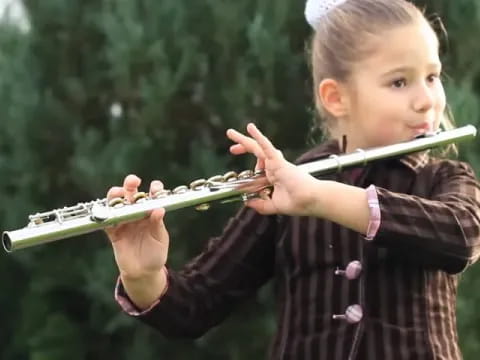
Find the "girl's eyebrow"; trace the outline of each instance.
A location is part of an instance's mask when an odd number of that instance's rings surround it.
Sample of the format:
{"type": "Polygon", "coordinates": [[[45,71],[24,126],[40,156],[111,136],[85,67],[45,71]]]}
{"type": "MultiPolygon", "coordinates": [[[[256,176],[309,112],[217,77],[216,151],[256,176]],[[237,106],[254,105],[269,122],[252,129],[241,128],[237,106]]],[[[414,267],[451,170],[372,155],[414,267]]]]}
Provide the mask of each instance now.
{"type": "Polygon", "coordinates": [[[398,73],[403,73],[407,72],[412,69],[412,67],[406,66],[401,66],[396,68],[395,68],[388,71],[382,74],[382,76],[386,77],[387,76],[398,73]]]}
{"type": "MultiPolygon", "coordinates": [[[[382,74],[382,77],[387,77],[387,76],[399,73],[406,73],[415,69],[413,66],[401,66],[394,68],[382,74]]],[[[431,63],[427,65],[427,68],[432,70],[433,71],[440,71],[442,67],[441,63],[431,63]]]]}

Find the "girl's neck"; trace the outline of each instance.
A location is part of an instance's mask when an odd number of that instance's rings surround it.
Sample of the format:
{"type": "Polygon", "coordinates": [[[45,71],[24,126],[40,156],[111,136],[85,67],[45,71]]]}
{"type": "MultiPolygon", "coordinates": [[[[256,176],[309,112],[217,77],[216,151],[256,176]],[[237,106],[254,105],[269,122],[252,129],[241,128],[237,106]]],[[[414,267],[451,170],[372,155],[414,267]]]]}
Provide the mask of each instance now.
{"type": "Polygon", "coordinates": [[[350,153],[354,151],[359,148],[361,148],[355,140],[356,140],[354,135],[347,132],[343,132],[343,133],[336,134],[332,134],[332,138],[333,138],[338,142],[338,146],[340,150],[341,153],[350,153]]]}

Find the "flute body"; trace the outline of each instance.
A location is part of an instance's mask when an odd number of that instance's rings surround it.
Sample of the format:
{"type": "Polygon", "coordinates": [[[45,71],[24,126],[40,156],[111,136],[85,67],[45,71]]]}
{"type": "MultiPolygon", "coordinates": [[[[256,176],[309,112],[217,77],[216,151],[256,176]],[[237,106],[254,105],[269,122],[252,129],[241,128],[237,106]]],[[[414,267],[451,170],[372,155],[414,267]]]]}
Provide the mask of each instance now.
{"type": "MultiPolygon", "coordinates": [[[[178,187],[172,191],[165,191],[152,197],[145,195],[141,196],[133,203],[127,203],[122,199],[117,199],[113,202],[106,199],[100,199],[29,216],[29,223],[23,228],[16,230],[2,232],[2,243],[5,250],[9,252],[58,240],[69,238],[104,229],[109,226],[138,220],[146,217],[153,209],[164,208],[168,212],[178,209],[189,207],[194,207],[200,210],[207,210],[212,202],[228,202],[238,200],[246,200],[271,187],[263,172],[253,172],[248,170],[238,175],[230,172],[222,176],[215,176],[207,180],[198,180],[191,183],[189,187],[185,186],[178,187]]],[[[475,127],[470,125],[422,137],[410,141],[366,150],[357,150],[349,154],[333,155],[327,158],[299,165],[297,167],[314,176],[319,176],[355,166],[362,166],[373,161],[404,155],[474,138],[477,131],[475,127]]]]}

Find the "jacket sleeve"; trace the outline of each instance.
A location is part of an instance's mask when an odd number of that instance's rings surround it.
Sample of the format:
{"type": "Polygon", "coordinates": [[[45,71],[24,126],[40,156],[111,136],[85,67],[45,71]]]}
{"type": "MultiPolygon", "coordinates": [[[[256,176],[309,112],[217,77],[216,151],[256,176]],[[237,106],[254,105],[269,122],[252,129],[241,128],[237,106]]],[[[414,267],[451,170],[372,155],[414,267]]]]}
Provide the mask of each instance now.
{"type": "MultiPolygon", "coordinates": [[[[226,318],[236,305],[250,295],[271,278],[274,270],[274,234],[276,223],[275,216],[263,216],[248,208],[242,208],[236,216],[231,219],[220,236],[210,240],[205,250],[179,272],[168,269],[168,289],[149,311],[140,312],[126,311],[131,315],[155,328],[168,337],[197,338],[226,318]]],[[[117,301],[121,298],[124,303],[128,298],[120,282],[117,288],[117,301]]],[[[125,311],[125,306],[121,304],[125,311]]]]}
{"type": "Polygon", "coordinates": [[[458,273],[477,260],[480,255],[480,187],[470,166],[463,162],[443,161],[436,174],[431,195],[428,199],[416,196],[397,193],[382,188],[376,187],[380,209],[380,226],[372,244],[401,250],[413,259],[420,261],[426,265],[441,269],[451,273],[458,273]]]}

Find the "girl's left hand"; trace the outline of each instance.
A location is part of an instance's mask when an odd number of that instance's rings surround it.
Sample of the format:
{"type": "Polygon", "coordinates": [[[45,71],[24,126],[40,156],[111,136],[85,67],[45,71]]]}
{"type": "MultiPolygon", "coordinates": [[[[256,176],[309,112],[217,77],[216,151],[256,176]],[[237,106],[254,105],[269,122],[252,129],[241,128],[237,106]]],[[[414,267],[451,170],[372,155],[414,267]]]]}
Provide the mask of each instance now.
{"type": "Polygon", "coordinates": [[[257,159],[255,170],[264,169],[268,181],[273,187],[273,193],[270,197],[254,198],[247,201],[246,205],[254,209],[262,214],[280,214],[304,216],[309,216],[315,200],[313,195],[315,186],[317,180],[309,174],[301,170],[293,164],[284,159],[282,152],[274,147],[267,137],[262,134],[254,124],[251,123],[247,125],[247,132],[251,137],[246,136],[233,129],[227,130],[227,137],[237,144],[230,146],[231,153],[237,155],[248,153],[254,154],[257,159]]]}

